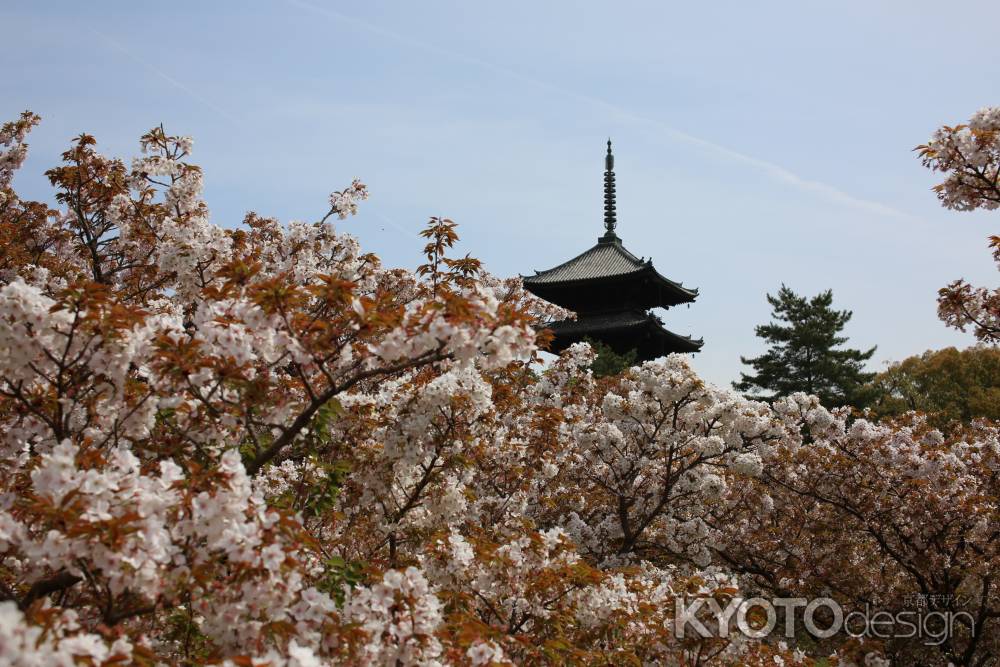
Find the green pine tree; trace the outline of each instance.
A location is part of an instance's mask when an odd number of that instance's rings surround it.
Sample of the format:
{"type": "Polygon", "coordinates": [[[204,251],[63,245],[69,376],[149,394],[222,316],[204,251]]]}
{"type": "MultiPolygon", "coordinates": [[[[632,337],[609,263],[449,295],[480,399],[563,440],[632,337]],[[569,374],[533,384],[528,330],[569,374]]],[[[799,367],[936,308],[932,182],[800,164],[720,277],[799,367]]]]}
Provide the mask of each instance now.
{"type": "Polygon", "coordinates": [[[741,373],[741,381],[732,383],[736,389],[758,399],[769,400],[801,391],[818,396],[824,406],[832,407],[851,403],[859,389],[874,377],[874,373],[864,373],[863,364],[873,356],[875,347],[863,352],[855,349],[835,349],[847,342],[848,338],[839,334],[852,316],[851,311],[837,311],[832,308],[832,291],[828,290],[810,299],[798,296],[783,284],[776,297],[766,296],[773,309],[773,322],[756,327],[755,334],[769,343],[770,347],[763,355],[749,359],[741,356],[742,363],[752,366],[754,374],[741,373]]]}
{"type": "Polygon", "coordinates": [[[600,341],[585,337],[584,342],[590,344],[597,356],[590,367],[595,377],[606,377],[620,374],[630,367],[636,365],[637,353],[633,348],[624,354],[617,353],[614,349],[600,341]]]}

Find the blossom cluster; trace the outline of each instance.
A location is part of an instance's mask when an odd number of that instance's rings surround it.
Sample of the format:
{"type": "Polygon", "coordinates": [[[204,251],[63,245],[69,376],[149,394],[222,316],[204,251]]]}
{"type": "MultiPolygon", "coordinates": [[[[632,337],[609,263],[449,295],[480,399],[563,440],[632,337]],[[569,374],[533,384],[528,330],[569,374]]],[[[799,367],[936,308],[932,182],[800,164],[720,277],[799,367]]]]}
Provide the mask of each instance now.
{"type": "MultiPolygon", "coordinates": [[[[968,211],[977,209],[994,210],[1000,207],[1000,107],[986,107],[973,114],[967,125],[945,126],[936,131],[928,143],[917,147],[925,166],[945,174],[945,181],[933,187],[943,205],[953,210],[968,211]]],[[[979,340],[989,343],[1000,342],[1000,289],[975,287],[959,279],[939,291],[939,317],[947,324],[962,331],[971,328],[979,340]]],[[[1000,236],[989,237],[994,259],[1000,269],[1000,236]]]]}
{"type": "MultiPolygon", "coordinates": [[[[13,175],[23,163],[27,156],[27,146],[24,142],[28,133],[33,126],[37,125],[40,120],[38,116],[29,112],[24,112],[18,120],[5,123],[0,127],[0,191],[9,187],[13,175]]],[[[7,196],[4,192],[4,200],[0,200],[0,205],[5,202],[7,196]]]]}
{"type": "Polygon", "coordinates": [[[973,114],[967,125],[945,126],[936,131],[928,142],[918,148],[925,166],[947,174],[946,179],[934,189],[945,207],[957,210],[971,210],[976,208],[995,209],[1000,206],[1000,194],[997,187],[1000,164],[1000,107],[986,107],[973,114]]]}
{"type": "Polygon", "coordinates": [[[366,186],[358,179],[354,179],[352,183],[349,187],[342,190],[331,193],[329,200],[331,207],[331,213],[335,214],[341,219],[345,219],[351,215],[357,214],[358,208],[358,201],[368,200],[368,191],[366,186]]]}

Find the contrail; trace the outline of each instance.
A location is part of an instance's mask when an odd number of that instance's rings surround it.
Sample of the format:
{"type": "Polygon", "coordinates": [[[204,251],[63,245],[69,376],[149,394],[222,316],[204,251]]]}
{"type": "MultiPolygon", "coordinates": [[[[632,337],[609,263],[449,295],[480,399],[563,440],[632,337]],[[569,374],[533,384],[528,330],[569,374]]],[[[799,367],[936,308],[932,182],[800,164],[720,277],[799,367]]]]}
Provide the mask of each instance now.
{"type": "Polygon", "coordinates": [[[165,81],[229,120],[241,125],[243,124],[242,120],[217,105],[194,90],[158,69],[149,63],[136,56],[129,50],[117,41],[91,27],[92,32],[110,46],[165,81]]]}
{"type": "Polygon", "coordinates": [[[411,47],[469,64],[475,65],[512,79],[606,109],[624,119],[656,129],[673,139],[696,147],[735,163],[747,165],[795,188],[818,195],[835,202],[881,215],[910,220],[914,220],[913,216],[888,205],[854,196],[830,184],[805,178],[775,163],[755,157],[688,133],[655,119],[640,115],[598,97],[582,93],[525,75],[503,66],[400,34],[356,17],[300,0],[287,0],[289,4],[348,23],[372,33],[411,47]]]}
{"type": "Polygon", "coordinates": [[[393,220],[376,209],[372,208],[370,209],[374,214],[375,216],[387,224],[399,233],[407,237],[421,240],[421,237],[416,233],[411,230],[406,229],[393,220]]]}

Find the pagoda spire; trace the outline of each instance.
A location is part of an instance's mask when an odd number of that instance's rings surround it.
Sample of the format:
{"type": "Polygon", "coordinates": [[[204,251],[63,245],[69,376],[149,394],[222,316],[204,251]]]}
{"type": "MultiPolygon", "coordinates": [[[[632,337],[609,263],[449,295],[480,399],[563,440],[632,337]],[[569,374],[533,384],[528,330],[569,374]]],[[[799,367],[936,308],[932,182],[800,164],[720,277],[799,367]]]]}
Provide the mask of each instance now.
{"type": "Polygon", "coordinates": [[[566,319],[537,324],[535,328],[551,330],[550,351],[558,353],[581,341],[599,341],[621,355],[634,354],[637,361],[645,361],[673,353],[694,353],[702,349],[704,341],[677,334],[665,328],[661,319],[653,310],[695,302],[699,290],[688,288],[661,275],[653,266],[652,262],[630,253],[616,233],[617,221],[616,213],[614,159],[611,140],[608,138],[604,177],[604,232],[592,248],[550,269],[522,277],[524,288],[539,298],[576,313],[575,319],[566,319]]]}
{"type": "Polygon", "coordinates": [[[614,157],[612,151],[612,143],[609,137],[607,144],[607,153],[605,159],[604,186],[604,224],[606,231],[601,240],[607,242],[612,242],[618,240],[615,230],[617,226],[615,196],[615,186],[614,157]]]}

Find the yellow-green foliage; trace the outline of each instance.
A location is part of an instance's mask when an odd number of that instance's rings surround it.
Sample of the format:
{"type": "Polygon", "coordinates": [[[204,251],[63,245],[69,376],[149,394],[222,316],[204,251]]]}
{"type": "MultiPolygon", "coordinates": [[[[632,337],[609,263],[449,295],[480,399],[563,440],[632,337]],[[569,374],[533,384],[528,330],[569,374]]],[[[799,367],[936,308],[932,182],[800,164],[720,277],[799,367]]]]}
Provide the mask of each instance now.
{"type": "Polygon", "coordinates": [[[976,418],[1000,419],[1000,348],[989,346],[978,346],[959,351],[953,347],[913,356],[891,366],[865,387],[862,405],[869,407],[880,417],[894,416],[913,410],[926,413],[934,424],[941,427],[958,422],[968,422],[976,418]]]}

